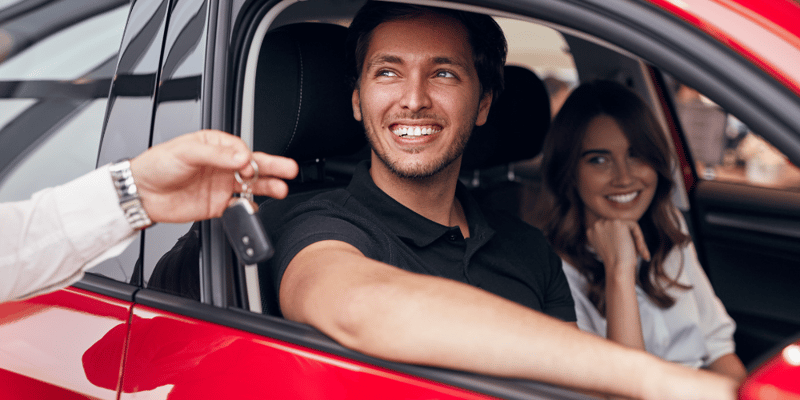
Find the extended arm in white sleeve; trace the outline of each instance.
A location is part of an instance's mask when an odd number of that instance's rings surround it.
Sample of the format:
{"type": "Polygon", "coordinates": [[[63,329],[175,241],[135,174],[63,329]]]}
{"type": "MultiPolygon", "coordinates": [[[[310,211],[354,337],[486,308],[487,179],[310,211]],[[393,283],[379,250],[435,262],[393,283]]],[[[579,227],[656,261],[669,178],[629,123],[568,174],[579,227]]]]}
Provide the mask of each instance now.
{"type": "Polygon", "coordinates": [[[85,270],[106,259],[119,255],[136,236],[119,206],[119,199],[114,188],[107,165],[61,186],[45,189],[36,193],[27,201],[0,204],[0,302],[16,300],[41,294],[72,284],[81,278],[85,270]]]}

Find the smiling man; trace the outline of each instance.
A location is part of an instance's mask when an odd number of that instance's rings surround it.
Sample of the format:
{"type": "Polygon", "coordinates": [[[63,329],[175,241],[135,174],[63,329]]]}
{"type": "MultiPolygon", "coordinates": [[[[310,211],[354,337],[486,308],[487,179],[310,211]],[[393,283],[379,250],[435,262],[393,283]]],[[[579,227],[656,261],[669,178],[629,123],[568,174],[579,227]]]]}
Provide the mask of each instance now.
{"type": "Polygon", "coordinates": [[[381,188],[386,189],[381,183],[403,185],[406,179],[424,180],[442,174],[450,184],[444,190],[450,192],[447,197],[451,198],[460,164],[459,160],[474,127],[486,123],[493,93],[482,89],[474,64],[467,29],[454,20],[432,14],[410,19],[388,21],[375,28],[364,60],[358,87],[353,93],[353,107],[355,119],[363,122],[375,157],[371,174],[381,188]]]}
{"type": "Polygon", "coordinates": [[[276,257],[280,304],[284,317],[312,325],[347,347],[388,360],[463,370],[498,376],[532,379],[582,389],[640,398],[733,399],[736,385],[730,380],[666,363],[643,352],[627,349],[579,331],[575,325],[574,305],[557,255],[550,249],[540,231],[516,219],[481,209],[458,181],[462,153],[474,126],[485,124],[492,102],[501,90],[506,45],[501,30],[490,17],[456,11],[374,2],[364,6],[351,24],[349,42],[355,76],[352,102],[354,117],[363,123],[372,149],[370,161],[360,164],[348,188],[324,193],[293,209],[279,233],[276,257]]]}

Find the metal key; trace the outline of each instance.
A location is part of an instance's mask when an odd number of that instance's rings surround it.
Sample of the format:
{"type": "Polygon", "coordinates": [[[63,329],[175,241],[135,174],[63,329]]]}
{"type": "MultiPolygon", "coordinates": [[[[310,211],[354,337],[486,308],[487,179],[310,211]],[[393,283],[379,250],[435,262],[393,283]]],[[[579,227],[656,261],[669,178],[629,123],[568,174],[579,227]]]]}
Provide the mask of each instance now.
{"type": "Polygon", "coordinates": [[[223,227],[230,242],[240,262],[246,265],[250,265],[267,260],[273,255],[274,249],[260,219],[256,214],[251,204],[253,198],[252,185],[258,177],[258,168],[256,162],[251,160],[251,164],[255,170],[253,178],[248,181],[244,181],[237,171],[235,175],[236,179],[242,186],[241,196],[230,206],[224,212],[222,218],[223,227]]]}

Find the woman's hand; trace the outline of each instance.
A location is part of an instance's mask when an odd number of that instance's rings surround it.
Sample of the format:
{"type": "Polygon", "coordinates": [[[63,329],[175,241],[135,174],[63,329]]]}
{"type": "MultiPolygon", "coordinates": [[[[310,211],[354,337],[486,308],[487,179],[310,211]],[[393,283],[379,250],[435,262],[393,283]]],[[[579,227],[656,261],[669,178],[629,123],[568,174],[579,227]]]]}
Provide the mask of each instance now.
{"type": "Polygon", "coordinates": [[[603,263],[606,271],[607,280],[612,277],[625,280],[629,278],[631,282],[635,282],[636,268],[638,262],[637,255],[649,262],[650,255],[641,229],[636,221],[614,220],[599,220],[587,229],[587,236],[589,244],[603,263]]]}
{"type": "Polygon", "coordinates": [[[599,220],[587,229],[587,236],[589,243],[595,250],[597,255],[603,263],[606,273],[605,291],[606,305],[606,338],[631,348],[645,350],[645,345],[641,325],[638,300],[636,292],[636,268],[639,256],[649,261],[650,255],[645,242],[643,234],[637,222],[621,220],[599,220]]]}

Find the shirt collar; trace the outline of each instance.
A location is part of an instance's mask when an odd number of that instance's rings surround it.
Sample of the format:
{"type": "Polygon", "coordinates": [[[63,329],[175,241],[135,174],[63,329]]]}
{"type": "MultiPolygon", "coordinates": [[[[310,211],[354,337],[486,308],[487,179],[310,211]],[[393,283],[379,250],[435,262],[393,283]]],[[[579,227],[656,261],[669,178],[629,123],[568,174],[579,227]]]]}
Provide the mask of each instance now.
{"type": "MultiPolygon", "coordinates": [[[[375,215],[399,237],[407,242],[411,242],[420,247],[426,247],[446,233],[452,228],[432,221],[420,215],[398,202],[380,189],[374,182],[369,173],[369,161],[362,161],[357,167],[347,190],[360,202],[371,209],[375,215]]],[[[458,181],[456,191],[456,196],[460,201],[469,224],[471,236],[481,241],[488,240],[494,232],[488,225],[484,216],[477,203],[462,184],[458,181]]]]}

